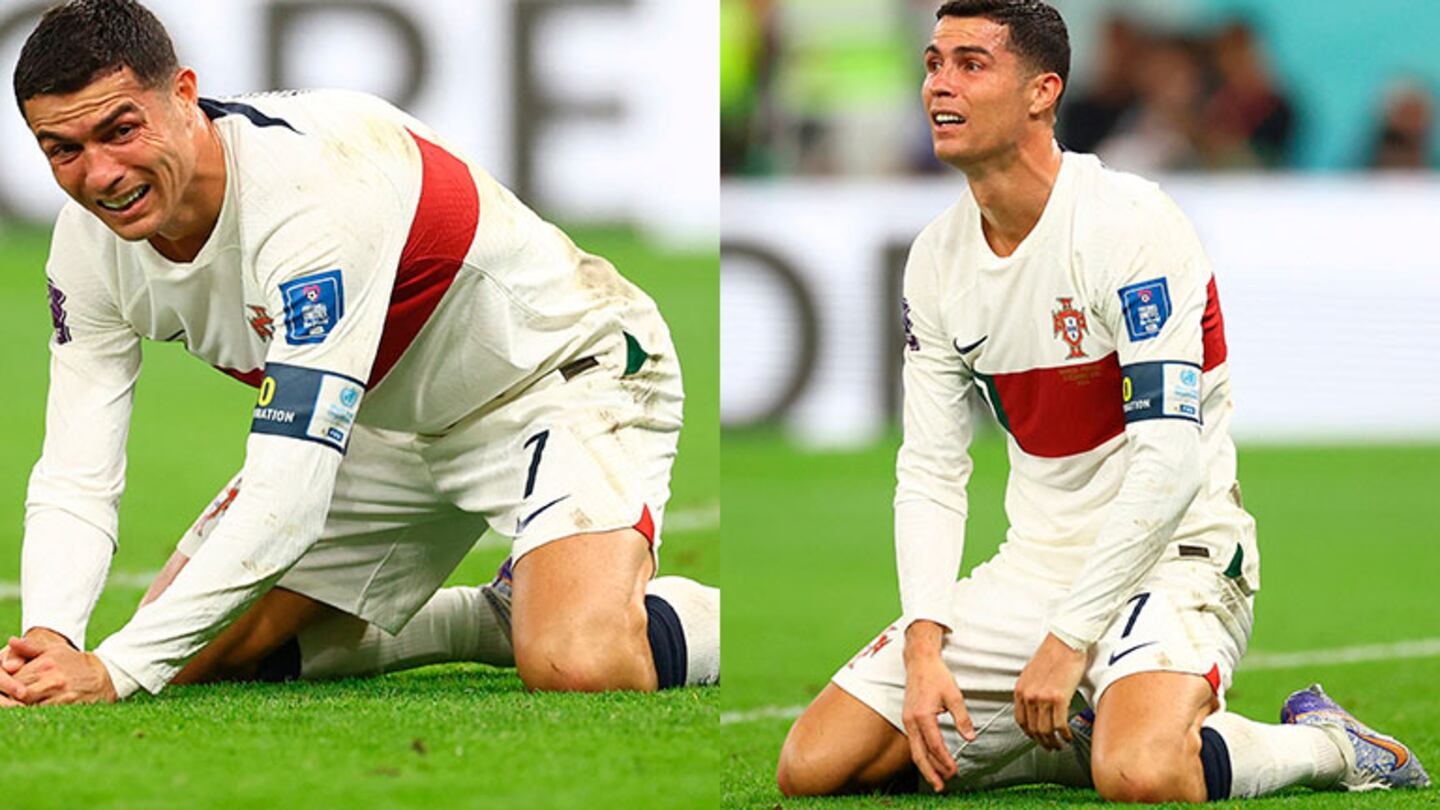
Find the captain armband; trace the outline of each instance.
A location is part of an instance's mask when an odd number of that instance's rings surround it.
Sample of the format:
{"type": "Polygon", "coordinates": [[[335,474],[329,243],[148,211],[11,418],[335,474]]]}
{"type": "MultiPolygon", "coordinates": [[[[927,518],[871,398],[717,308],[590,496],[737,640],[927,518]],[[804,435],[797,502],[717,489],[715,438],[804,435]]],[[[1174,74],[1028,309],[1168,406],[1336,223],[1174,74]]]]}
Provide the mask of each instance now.
{"type": "Polygon", "coordinates": [[[365,389],[361,382],[339,374],[295,366],[272,363],[267,365],[253,416],[252,433],[279,435],[322,444],[344,453],[365,389]]]}
{"type": "Polygon", "coordinates": [[[1132,364],[1122,367],[1122,396],[1124,416],[1126,424],[1145,420],[1165,418],[1186,420],[1201,424],[1201,370],[1199,366],[1183,362],[1161,361],[1132,364]]]}

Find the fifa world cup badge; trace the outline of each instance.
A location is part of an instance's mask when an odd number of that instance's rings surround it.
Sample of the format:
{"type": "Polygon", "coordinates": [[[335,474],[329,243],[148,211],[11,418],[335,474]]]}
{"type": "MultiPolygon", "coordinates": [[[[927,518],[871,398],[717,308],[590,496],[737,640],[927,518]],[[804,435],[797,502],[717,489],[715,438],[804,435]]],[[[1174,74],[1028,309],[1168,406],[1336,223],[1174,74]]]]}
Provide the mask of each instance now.
{"type": "Polygon", "coordinates": [[[1073,297],[1058,297],[1060,309],[1052,311],[1054,335],[1063,340],[1070,350],[1066,360],[1087,357],[1082,347],[1082,342],[1088,328],[1085,313],[1072,306],[1073,297]]]}

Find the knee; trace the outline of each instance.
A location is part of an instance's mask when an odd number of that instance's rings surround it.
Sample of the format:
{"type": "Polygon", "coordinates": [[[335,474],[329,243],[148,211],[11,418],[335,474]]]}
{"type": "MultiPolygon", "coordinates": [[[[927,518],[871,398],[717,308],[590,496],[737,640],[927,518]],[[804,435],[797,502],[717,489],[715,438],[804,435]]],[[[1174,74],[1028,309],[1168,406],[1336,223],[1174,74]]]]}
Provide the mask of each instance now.
{"type": "Polygon", "coordinates": [[[776,771],[776,780],[781,793],[788,797],[795,797],[829,795],[838,792],[843,785],[843,781],[836,779],[832,768],[827,768],[823,754],[812,745],[807,744],[803,733],[797,733],[799,726],[799,721],[786,738],[781,751],[776,771]]]}
{"type": "Polygon", "coordinates": [[[1202,802],[1206,800],[1203,789],[1203,776],[1200,781],[1202,789],[1197,796],[1194,790],[1194,771],[1200,767],[1198,751],[1186,761],[1182,753],[1155,746],[1137,746],[1104,752],[1096,751],[1092,759],[1092,775],[1095,789],[1105,801],[1131,803],[1202,802]]]}
{"type": "Polygon", "coordinates": [[[653,690],[656,684],[651,662],[643,608],[638,608],[638,616],[630,615],[637,611],[626,611],[621,615],[568,621],[562,626],[546,627],[535,633],[516,633],[514,649],[517,672],[523,683],[531,690],[588,692],[622,690],[653,690]]]}

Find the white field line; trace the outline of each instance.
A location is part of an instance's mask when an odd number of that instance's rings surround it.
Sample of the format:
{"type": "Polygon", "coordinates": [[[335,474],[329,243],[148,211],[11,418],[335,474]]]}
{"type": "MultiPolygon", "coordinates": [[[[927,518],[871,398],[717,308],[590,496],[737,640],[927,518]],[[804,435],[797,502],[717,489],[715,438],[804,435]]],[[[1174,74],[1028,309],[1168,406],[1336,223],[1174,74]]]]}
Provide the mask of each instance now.
{"type": "MultiPolygon", "coordinates": [[[[700,507],[674,510],[666,515],[662,530],[667,534],[681,534],[717,529],[720,525],[720,505],[716,502],[700,507]]],[[[106,585],[139,590],[146,590],[159,572],[155,571],[137,572],[122,572],[112,572],[106,585]]],[[[508,547],[510,539],[488,531],[476,544],[475,549],[490,549],[508,547]]],[[[0,581],[0,601],[21,599],[20,583],[0,581]]]]}
{"type": "MultiPolygon", "coordinates": [[[[1278,670],[1384,660],[1399,660],[1440,656],[1440,637],[1390,643],[1358,645],[1346,647],[1282,653],[1252,652],[1242,659],[1239,672],[1262,670],[1278,670]]],[[[799,705],[787,706],[765,706],[752,709],[722,712],[721,725],[746,723],[772,719],[792,720],[800,715],[806,707],[799,705]]]]}

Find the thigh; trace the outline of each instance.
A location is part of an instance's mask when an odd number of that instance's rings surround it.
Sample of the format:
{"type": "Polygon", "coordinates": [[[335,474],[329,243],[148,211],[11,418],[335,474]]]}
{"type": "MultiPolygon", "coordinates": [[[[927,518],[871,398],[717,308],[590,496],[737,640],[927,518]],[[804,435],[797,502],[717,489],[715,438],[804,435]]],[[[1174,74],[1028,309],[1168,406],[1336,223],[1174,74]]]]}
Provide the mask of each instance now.
{"type": "Polygon", "coordinates": [[[646,538],[633,528],[609,532],[576,535],[545,544],[515,561],[512,619],[517,648],[540,637],[588,635],[602,637],[633,629],[643,638],[646,621],[643,603],[645,587],[655,571],[646,538]]]}
{"type": "Polygon", "coordinates": [[[871,707],[833,683],[828,684],[792,726],[783,745],[777,769],[777,779],[782,792],[790,796],[827,795],[862,792],[890,787],[913,790],[918,781],[905,736],[871,707]]]}
{"type": "Polygon", "coordinates": [[[1200,758],[1202,722],[1219,707],[1218,697],[1203,676],[1177,672],[1151,671],[1131,674],[1115,682],[1104,693],[1097,708],[1091,752],[1091,769],[1096,787],[1103,797],[1118,800],[1204,801],[1207,794],[1200,758]]]}
{"type": "Polygon", "coordinates": [[[343,614],[339,610],[303,595],[278,587],[265,594],[194,657],[172,680],[172,684],[188,684],[228,680],[247,680],[252,678],[263,660],[310,625],[343,614]]]}

